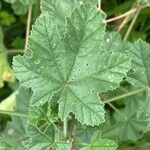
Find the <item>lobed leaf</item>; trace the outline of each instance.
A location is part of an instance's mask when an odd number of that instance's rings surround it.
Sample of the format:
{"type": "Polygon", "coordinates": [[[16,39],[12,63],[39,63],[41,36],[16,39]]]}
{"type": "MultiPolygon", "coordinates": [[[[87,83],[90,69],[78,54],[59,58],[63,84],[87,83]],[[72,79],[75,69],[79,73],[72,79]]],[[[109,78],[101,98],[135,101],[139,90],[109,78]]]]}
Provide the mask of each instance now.
{"type": "MultiPolygon", "coordinates": [[[[150,86],[150,69],[149,65],[150,59],[150,45],[147,43],[141,40],[139,40],[134,43],[130,52],[130,54],[132,57],[132,67],[134,71],[131,73],[130,74],[128,78],[128,81],[136,87],[143,87],[148,89],[150,86]]],[[[149,92],[148,90],[146,91],[147,95],[144,99],[144,96],[141,102],[137,113],[138,119],[140,118],[140,120],[143,119],[149,120],[149,125],[150,123],[150,110],[149,112],[150,106],[149,92]]]]}
{"type": "Polygon", "coordinates": [[[91,141],[91,145],[90,143],[87,147],[85,147],[80,150],[116,150],[117,148],[117,144],[116,143],[112,141],[107,139],[103,139],[101,138],[101,134],[98,132],[96,132],[93,136],[91,141]]]}
{"type": "Polygon", "coordinates": [[[63,149],[70,150],[71,148],[71,143],[57,139],[56,138],[56,132],[59,132],[55,130],[57,129],[56,128],[53,124],[49,124],[46,129],[45,131],[38,130],[40,129],[34,124],[32,124],[29,122],[27,126],[27,131],[30,137],[30,139],[26,140],[25,143],[24,142],[26,148],[30,150],[42,150],[40,149],[44,150],[55,149],[59,150],[63,149]]]}
{"type": "Polygon", "coordinates": [[[82,0],[78,1],[74,0],[50,0],[52,1],[46,0],[42,0],[41,3],[41,11],[44,12],[48,12],[51,20],[57,24],[58,28],[61,32],[63,32],[65,27],[65,20],[66,16],[69,16],[74,9],[79,6],[84,3],[90,3],[95,4],[96,7],[97,1],[98,0],[82,0]]]}
{"type": "Polygon", "coordinates": [[[23,56],[16,56],[13,63],[14,71],[21,84],[24,86],[31,87],[34,93],[32,99],[32,105],[40,105],[48,101],[51,101],[51,99],[55,93],[60,92],[59,105],[59,115],[62,120],[71,112],[74,113],[76,117],[82,124],[92,125],[97,125],[104,121],[104,112],[103,103],[100,101],[97,93],[100,92],[110,90],[117,88],[130,67],[130,58],[123,54],[115,52],[108,53],[103,48],[103,40],[105,33],[105,25],[103,22],[103,16],[102,12],[98,12],[95,7],[93,7],[90,4],[82,5],[73,12],[70,17],[66,18],[66,31],[62,37],[57,33],[57,29],[54,23],[49,18],[49,13],[44,13],[38,18],[34,27],[33,27],[29,42],[29,51],[23,56]]]}
{"type": "Polygon", "coordinates": [[[134,71],[134,72],[129,75],[128,81],[136,87],[149,87],[150,85],[150,69],[149,65],[150,59],[150,45],[145,42],[141,40],[139,40],[135,42],[132,46],[131,51],[130,49],[130,54],[132,58],[132,67],[134,71]]]}
{"type": "Polygon", "coordinates": [[[114,118],[113,122],[109,125],[105,126],[102,127],[103,134],[103,137],[111,138],[115,139],[119,141],[128,141],[128,140],[132,141],[136,141],[141,138],[142,138],[143,134],[149,130],[149,120],[146,118],[142,118],[138,119],[137,116],[138,113],[141,106],[140,107],[140,103],[144,103],[142,102],[145,101],[146,94],[145,96],[143,93],[138,93],[140,94],[135,95],[125,98],[125,108],[121,109],[120,109],[114,113],[114,118]]]}

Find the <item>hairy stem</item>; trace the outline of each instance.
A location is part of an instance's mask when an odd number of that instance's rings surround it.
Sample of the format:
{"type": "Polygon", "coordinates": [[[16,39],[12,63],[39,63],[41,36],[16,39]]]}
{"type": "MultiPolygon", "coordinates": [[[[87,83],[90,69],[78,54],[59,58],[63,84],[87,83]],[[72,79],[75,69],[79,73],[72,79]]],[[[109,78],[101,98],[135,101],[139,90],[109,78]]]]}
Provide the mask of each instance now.
{"type": "Polygon", "coordinates": [[[25,41],[25,52],[27,50],[28,46],[28,41],[30,30],[31,23],[32,17],[32,6],[29,7],[29,8],[27,22],[26,34],[25,41]]]}

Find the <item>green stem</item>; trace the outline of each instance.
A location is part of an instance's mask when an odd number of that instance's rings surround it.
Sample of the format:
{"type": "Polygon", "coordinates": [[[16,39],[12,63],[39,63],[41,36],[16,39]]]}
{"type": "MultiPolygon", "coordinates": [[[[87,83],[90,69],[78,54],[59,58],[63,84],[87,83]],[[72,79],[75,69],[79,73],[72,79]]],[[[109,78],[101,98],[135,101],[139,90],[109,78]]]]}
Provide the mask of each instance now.
{"type": "Polygon", "coordinates": [[[125,117],[123,113],[112,104],[111,103],[107,103],[110,107],[120,114],[123,118],[125,117]]]}
{"type": "Polygon", "coordinates": [[[0,52],[0,54],[7,54],[10,55],[8,54],[19,53],[24,53],[24,51],[22,50],[7,50],[6,52],[4,51],[5,52],[0,52]]]}
{"type": "Polygon", "coordinates": [[[124,40],[125,41],[128,39],[128,35],[129,36],[132,29],[138,17],[141,10],[141,7],[139,6],[132,21],[125,35],[124,40]]]}
{"type": "Polygon", "coordinates": [[[109,99],[103,102],[106,104],[107,103],[113,102],[120,99],[130,96],[136,94],[140,92],[142,92],[148,89],[146,88],[143,88],[130,92],[117,96],[109,99]]]}
{"type": "Polygon", "coordinates": [[[10,115],[15,116],[23,117],[30,118],[28,117],[35,118],[35,116],[31,116],[24,114],[18,113],[14,111],[12,111],[0,110],[0,114],[10,115]]]}
{"type": "Polygon", "coordinates": [[[64,134],[64,137],[67,138],[68,126],[68,121],[66,116],[63,121],[64,134]]]}
{"type": "Polygon", "coordinates": [[[26,34],[25,41],[25,52],[27,50],[28,46],[28,41],[30,30],[31,23],[32,19],[32,4],[29,8],[27,22],[26,34]]]}

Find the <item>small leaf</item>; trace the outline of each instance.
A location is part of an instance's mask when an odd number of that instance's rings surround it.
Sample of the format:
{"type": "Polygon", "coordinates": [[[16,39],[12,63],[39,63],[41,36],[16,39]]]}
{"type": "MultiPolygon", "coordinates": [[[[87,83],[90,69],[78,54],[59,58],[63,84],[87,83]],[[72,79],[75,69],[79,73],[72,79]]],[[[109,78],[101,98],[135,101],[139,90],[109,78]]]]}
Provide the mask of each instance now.
{"type": "MultiPolygon", "coordinates": [[[[150,45],[147,43],[141,40],[139,40],[134,43],[130,52],[130,54],[132,57],[132,66],[133,72],[129,74],[128,78],[127,78],[129,82],[135,86],[136,87],[140,87],[149,88],[150,86],[150,69],[149,65],[150,59],[150,45]]],[[[143,101],[140,102],[140,105],[138,109],[137,116],[139,120],[144,120],[142,119],[149,120],[149,125],[150,123],[150,107],[149,90],[146,91],[147,95],[148,96],[142,98],[143,101]]]]}
{"type": "Polygon", "coordinates": [[[55,131],[53,125],[48,126],[44,133],[41,132],[35,125],[28,123],[27,128],[28,135],[31,137],[31,141],[27,140],[29,141],[26,141],[25,146],[27,148],[30,150],[41,150],[41,149],[45,150],[49,150],[52,146],[52,143],[53,145],[55,139],[54,134],[55,136],[55,131]]]}
{"type": "Polygon", "coordinates": [[[110,140],[106,139],[102,139],[101,137],[101,133],[100,132],[96,132],[93,136],[91,141],[91,145],[90,143],[87,147],[80,149],[83,150],[116,150],[117,148],[117,144],[114,142],[110,140]]]}
{"type": "Polygon", "coordinates": [[[55,136],[57,131],[56,132],[56,127],[54,125],[50,124],[49,125],[44,132],[40,131],[36,126],[36,125],[28,123],[27,127],[27,131],[30,137],[30,140],[26,140],[25,144],[24,142],[26,148],[30,150],[42,150],[40,149],[45,150],[54,149],[61,150],[63,149],[70,150],[71,146],[71,144],[69,142],[58,140],[57,141],[55,136]]]}
{"type": "Polygon", "coordinates": [[[78,123],[75,127],[73,135],[78,138],[83,142],[88,143],[90,142],[91,138],[95,132],[96,130],[97,132],[98,128],[97,126],[95,127],[88,126],[84,125],[82,125],[78,123]]]}
{"type": "Polygon", "coordinates": [[[129,97],[125,99],[126,103],[124,104],[126,105],[125,108],[121,109],[120,109],[114,113],[114,121],[109,125],[105,127],[105,125],[102,130],[103,132],[102,136],[109,138],[115,138],[116,140],[123,141],[128,141],[128,140],[132,141],[136,141],[142,137],[144,133],[148,131],[149,127],[149,120],[142,118],[138,119],[137,116],[140,106],[139,104],[144,101],[145,97],[144,95],[139,93],[139,95],[134,95],[129,97]]]}
{"type": "Polygon", "coordinates": [[[15,14],[20,15],[25,15],[27,12],[29,7],[21,3],[20,1],[17,1],[11,5],[12,9],[14,10],[15,14]]]}
{"type": "Polygon", "coordinates": [[[139,40],[135,42],[132,47],[130,51],[130,54],[132,58],[132,69],[135,71],[129,75],[128,80],[128,81],[136,87],[149,87],[150,85],[150,69],[149,65],[150,59],[150,45],[147,43],[141,40],[139,40]]]}

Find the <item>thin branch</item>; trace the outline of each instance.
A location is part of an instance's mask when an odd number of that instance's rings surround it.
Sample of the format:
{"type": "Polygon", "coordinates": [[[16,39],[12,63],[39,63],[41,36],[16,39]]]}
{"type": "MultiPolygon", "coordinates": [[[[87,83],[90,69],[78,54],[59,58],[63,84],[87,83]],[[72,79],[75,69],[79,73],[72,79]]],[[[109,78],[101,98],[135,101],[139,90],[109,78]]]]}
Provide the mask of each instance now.
{"type": "Polygon", "coordinates": [[[32,6],[29,7],[29,8],[27,22],[26,34],[25,41],[25,52],[27,50],[28,46],[28,41],[30,30],[31,23],[32,17],[32,6]]]}
{"type": "Polygon", "coordinates": [[[126,16],[126,17],[118,28],[117,31],[120,32],[123,27],[129,22],[131,16],[126,16]]]}
{"type": "Polygon", "coordinates": [[[119,100],[123,98],[128,97],[132,95],[136,94],[140,92],[142,92],[148,89],[146,88],[143,88],[130,92],[117,96],[109,99],[103,102],[106,104],[107,103],[113,102],[117,100],[119,100]]]}
{"type": "Polygon", "coordinates": [[[133,9],[132,9],[129,11],[128,11],[125,13],[113,18],[107,19],[106,22],[107,23],[120,19],[125,17],[131,14],[132,14],[138,10],[135,8],[133,9]]]}
{"type": "MultiPolygon", "coordinates": [[[[131,17],[132,14],[125,17],[125,18],[118,28],[117,32],[118,31],[119,32],[125,25],[126,24],[130,21],[131,17]]],[[[135,2],[130,10],[134,9],[135,7],[137,9],[136,5],[138,4],[135,2]]]]}
{"type": "Polygon", "coordinates": [[[7,55],[15,53],[24,53],[24,50],[18,50],[20,49],[16,50],[18,49],[14,50],[16,49],[12,50],[9,50],[0,52],[0,54],[7,54],[7,55]]]}
{"type": "Polygon", "coordinates": [[[98,11],[101,11],[101,0],[98,0],[98,8],[97,6],[98,11]]]}
{"type": "Polygon", "coordinates": [[[20,113],[13,111],[0,110],[0,114],[10,115],[15,116],[23,117],[30,118],[28,117],[34,118],[37,116],[28,116],[30,115],[20,113]]]}
{"type": "Polygon", "coordinates": [[[140,5],[137,10],[131,23],[125,35],[124,40],[125,42],[127,40],[130,33],[138,17],[141,10],[141,9],[140,5]]]}
{"type": "Polygon", "coordinates": [[[107,103],[111,108],[117,112],[124,118],[125,117],[123,113],[112,104],[111,103],[107,103]]]}

